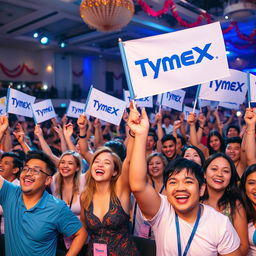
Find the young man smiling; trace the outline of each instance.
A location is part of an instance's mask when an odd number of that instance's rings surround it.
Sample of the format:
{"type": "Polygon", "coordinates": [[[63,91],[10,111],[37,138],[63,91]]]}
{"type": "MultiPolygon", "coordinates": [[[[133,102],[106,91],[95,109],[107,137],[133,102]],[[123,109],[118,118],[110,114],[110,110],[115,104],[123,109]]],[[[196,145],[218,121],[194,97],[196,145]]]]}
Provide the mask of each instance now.
{"type": "Polygon", "coordinates": [[[157,256],[181,255],[200,256],[202,255],[207,256],[240,256],[239,248],[240,242],[238,235],[227,217],[219,213],[210,207],[199,203],[200,196],[203,195],[205,188],[203,172],[200,166],[190,160],[182,159],[177,159],[168,165],[165,171],[164,177],[164,181],[167,193],[167,197],[161,195],[156,192],[148,181],[146,161],[142,161],[145,157],[145,146],[149,124],[145,109],[142,110],[141,117],[136,109],[131,109],[128,125],[135,135],[134,145],[129,174],[130,186],[133,193],[143,214],[152,227],[156,238],[157,256]]]}
{"type": "MultiPolygon", "coordinates": [[[[5,251],[8,256],[26,255],[37,256],[39,255],[50,256],[56,255],[57,239],[58,233],[62,233],[68,236],[74,235],[73,241],[67,255],[77,255],[85,242],[85,231],[81,223],[64,202],[53,197],[45,191],[46,187],[51,183],[52,177],[56,170],[54,163],[47,155],[42,152],[30,152],[27,156],[25,163],[20,175],[20,187],[14,185],[0,176],[0,203],[3,208],[5,219],[5,251]]],[[[7,117],[0,117],[0,141],[4,132],[8,126],[8,121],[7,117]]]]}

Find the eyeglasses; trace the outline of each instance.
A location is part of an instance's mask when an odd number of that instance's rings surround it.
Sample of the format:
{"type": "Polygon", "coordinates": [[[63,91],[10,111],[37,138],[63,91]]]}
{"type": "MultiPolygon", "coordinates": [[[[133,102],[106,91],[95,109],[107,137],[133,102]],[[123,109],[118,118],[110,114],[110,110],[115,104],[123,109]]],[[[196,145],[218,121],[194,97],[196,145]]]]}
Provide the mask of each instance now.
{"type": "Polygon", "coordinates": [[[20,171],[26,173],[30,171],[32,174],[33,175],[37,175],[37,176],[41,174],[39,173],[42,173],[48,176],[52,176],[51,175],[42,170],[38,167],[31,168],[27,166],[24,166],[22,170],[20,171]]]}

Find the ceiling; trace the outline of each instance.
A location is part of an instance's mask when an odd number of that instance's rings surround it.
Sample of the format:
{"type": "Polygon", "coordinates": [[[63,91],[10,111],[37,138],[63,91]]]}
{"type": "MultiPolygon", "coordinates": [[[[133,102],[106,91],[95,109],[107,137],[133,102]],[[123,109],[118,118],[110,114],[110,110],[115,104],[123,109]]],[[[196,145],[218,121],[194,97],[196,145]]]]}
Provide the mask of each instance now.
{"type": "MultiPolygon", "coordinates": [[[[100,32],[90,28],[84,23],[79,14],[79,10],[80,0],[75,0],[71,2],[67,2],[59,0],[0,0],[0,46],[7,47],[16,47],[34,50],[52,49],[57,52],[62,52],[83,55],[96,55],[108,58],[114,58],[120,56],[117,44],[119,37],[124,41],[173,31],[183,29],[171,14],[170,10],[163,17],[155,18],[150,16],[142,10],[141,6],[134,0],[135,6],[135,14],[132,20],[126,27],[119,31],[108,33],[100,32]],[[34,32],[47,35],[51,42],[46,46],[42,46],[37,39],[33,39],[34,32]],[[59,43],[64,40],[68,45],[64,48],[60,48],[59,43]]],[[[188,22],[194,22],[198,16],[201,7],[212,15],[214,21],[220,20],[222,24],[223,29],[228,27],[230,21],[224,19],[223,12],[226,2],[218,0],[192,0],[188,1],[180,0],[176,0],[177,9],[181,17],[188,22]]],[[[250,43],[239,38],[234,28],[230,32],[224,35],[227,48],[235,57],[246,56],[249,58],[256,55],[256,38],[250,43]]],[[[250,12],[238,22],[238,26],[242,34],[249,35],[256,27],[256,12],[250,12]]],[[[164,0],[144,0],[155,10],[160,10],[163,6],[164,0]]]]}

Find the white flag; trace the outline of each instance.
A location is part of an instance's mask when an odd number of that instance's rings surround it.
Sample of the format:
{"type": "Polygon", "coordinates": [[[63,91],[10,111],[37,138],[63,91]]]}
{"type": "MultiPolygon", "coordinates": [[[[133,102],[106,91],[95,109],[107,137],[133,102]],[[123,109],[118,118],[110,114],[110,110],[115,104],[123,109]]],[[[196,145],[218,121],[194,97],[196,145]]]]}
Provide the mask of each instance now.
{"type": "Polygon", "coordinates": [[[85,105],[84,103],[73,101],[70,100],[69,106],[68,106],[66,115],[70,117],[77,118],[82,114],[84,113],[85,105]]]}
{"type": "Polygon", "coordinates": [[[6,97],[1,97],[0,100],[0,116],[2,116],[6,114],[6,97]]]}
{"type": "MultiPolygon", "coordinates": [[[[192,112],[193,112],[193,108],[186,106],[185,105],[183,111],[184,115],[184,119],[187,120],[188,119],[188,115],[192,112]]],[[[198,116],[200,112],[199,113],[199,109],[198,111],[196,108],[194,113],[198,116]]]]}
{"type": "Polygon", "coordinates": [[[230,72],[231,76],[229,77],[218,80],[211,81],[207,83],[201,85],[201,89],[200,91],[199,98],[204,99],[225,102],[229,102],[241,104],[243,103],[247,90],[247,74],[243,72],[231,69],[230,68],[230,72]]]}
{"type": "Polygon", "coordinates": [[[45,100],[32,105],[33,112],[34,118],[36,123],[41,123],[52,118],[56,117],[56,114],[54,108],[50,99],[46,100],[45,100]]]}
{"type": "Polygon", "coordinates": [[[206,107],[208,106],[211,108],[209,109],[214,109],[218,106],[219,102],[217,101],[213,101],[201,99],[198,99],[198,103],[200,108],[206,107]]]}
{"type": "Polygon", "coordinates": [[[107,94],[100,91],[94,88],[91,88],[91,90],[88,96],[85,109],[85,113],[110,123],[117,125],[119,125],[123,115],[123,113],[126,107],[126,105],[125,101],[123,101],[107,94]]]}
{"type": "Polygon", "coordinates": [[[7,112],[9,113],[16,114],[24,116],[31,117],[33,116],[32,108],[31,106],[35,101],[36,97],[32,96],[11,88],[8,89],[7,102],[7,112]]]}
{"type": "MultiPolygon", "coordinates": [[[[145,97],[140,99],[135,99],[135,101],[139,108],[140,107],[145,107],[152,108],[153,106],[153,97],[151,96],[147,96],[149,97],[145,97]]],[[[130,101],[131,99],[130,94],[128,90],[124,90],[124,99],[126,103],[126,105],[127,109],[130,105],[130,101]]]]}
{"type": "MultiPolygon", "coordinates": [[[[179,110],[177,111],[182,111],[183,105],[183,100],[184,102],[186,92],[183,90],[174,90],[176,91],[167,92],[163,94],[162,103],[163,106],[166,106],[172,109],[179,110]]],[[[157,103],[160,104],[161,100],[162,94],[157,96],[157,103]]]]}
{"type": "Polygon", "coordinates": [[[256,76],[251,74],[250,75],[250,84],[251,100],[252,102],[256,102],[256,76]]]}
{"type": "Polygon", "coordinates": [[[121,52],[126,58],[135,98],[141,98],[187,87],[220,78],[229,76],[228,64],[222,32],[219,22],[170,33],[123,42],[124,53],[121,52]]]}
{"type": "Polygon", "coordinates": [[[225,107],[223,108],[238,110],[240,108],[240,104],[236,103],[226,102],[220,102],[219,105],[221,107],[225,107]]]}

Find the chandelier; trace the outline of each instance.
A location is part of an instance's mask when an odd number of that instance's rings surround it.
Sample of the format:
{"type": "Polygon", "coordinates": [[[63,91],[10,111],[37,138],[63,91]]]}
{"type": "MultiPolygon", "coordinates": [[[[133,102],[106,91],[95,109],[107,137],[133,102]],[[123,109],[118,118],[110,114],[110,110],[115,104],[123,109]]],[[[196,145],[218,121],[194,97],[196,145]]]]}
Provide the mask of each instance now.
{"type": "Polygon", "coordinates": [[[134,5],[132,0],[82,0],[80,7],[80,15],[85,22],[88,26],[100,31],[106,32],[115,31],[120,29],[127,25],[130,21],[134,13],[134,5]]]}

